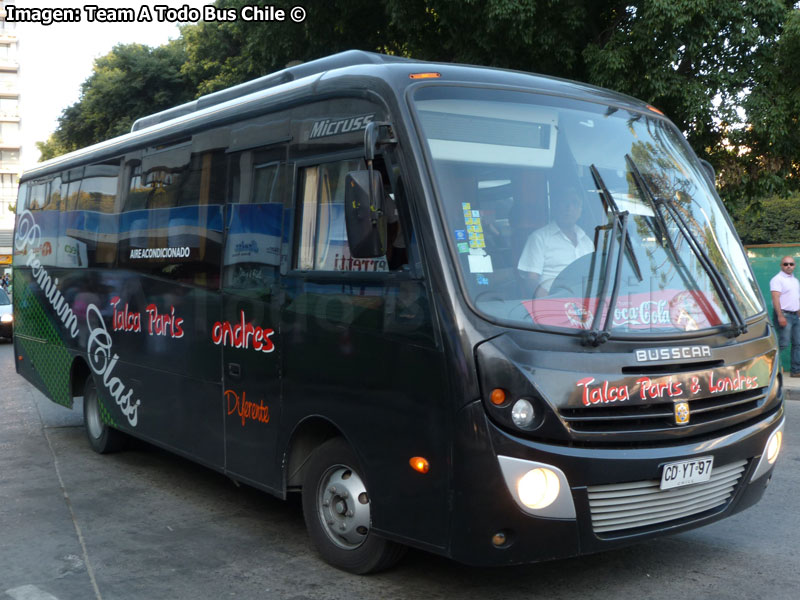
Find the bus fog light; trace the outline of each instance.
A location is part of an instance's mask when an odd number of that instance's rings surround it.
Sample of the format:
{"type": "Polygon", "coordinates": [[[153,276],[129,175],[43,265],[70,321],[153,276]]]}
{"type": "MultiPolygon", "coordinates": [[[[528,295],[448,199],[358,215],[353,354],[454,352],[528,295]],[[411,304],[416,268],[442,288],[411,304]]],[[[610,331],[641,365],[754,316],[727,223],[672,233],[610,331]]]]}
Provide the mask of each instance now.
{"type": "Polygon", "coordinates": [[[782,443],[783,431],[785,424],[785,418],[776,429],[772,433],[767,441],[757,466],[752,475],[749,481],[755,481],[770,472],[776,462],[781,450],[782,443]]]}
{"type": "Polygon", "coordinates": [[[530,515],[543,518],[572,519],[577,517],[569,482],[564,472],[554,465],[507,456],[497,455],[498,461],[509,493],[515,504],[530,515]]]}
{"type": "Polygon", "coordinates": [[[558,477],[552,470],[545,468],[537,468],[529,471],[521,477],[517,484],[517,492],[522,503],[533,510],[546,508],[552,504],[559,495],[560,487],[560,483],[558,477]]]}
{"type": "Polygon", "coordinates": [[[533,406],[530,401],[523,399],[519,399],[514,404],[511,411],[511,417],[514,424],[515,425],[520,428],[524,428],[528,427],[533,423],[535,415],[533,406]]]}
{"type": "Polygon", "coordinates": [[[782,431],[779,430],[771,437],[767,446],[766,454],[769,464],[774,464],[779,454],[781,448],[782,442],[782,431]]]}

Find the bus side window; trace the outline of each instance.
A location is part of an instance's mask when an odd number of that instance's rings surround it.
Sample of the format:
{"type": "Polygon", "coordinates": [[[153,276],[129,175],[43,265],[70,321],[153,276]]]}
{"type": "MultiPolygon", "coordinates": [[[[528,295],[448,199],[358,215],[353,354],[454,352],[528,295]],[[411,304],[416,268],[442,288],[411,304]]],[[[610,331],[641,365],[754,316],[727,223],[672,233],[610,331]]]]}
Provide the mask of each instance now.
{"type": "Polygon", "coordinates": [[[226,222],[227,237],[225,241],[223,275],[223,288],[227,290],[248,290],[261,293],[267,292],[270,286],[276,282],[280,263],[281,243],[281,228],[283,217],[283,198],[289,171],[284,163],[276,161],[265,162],[264,157],[254,151],[247,151],[233,157],[230,168],[231,180],[226,222]]]}
{"type": "Polygon", "coordinates": [[[47,183],[32,183],[30,186],[25,208],[31,211],[41,211],[47,202],[47,193],[48,187],[47,183]]]}
{"type": "MultiPolygon", "coordinates": [[[[294,268],[302,270],[353,272],[385,272],[399,268],[407,262],[405,248],[405,233],[401,231],[399,213],[396,207],[394,194],[387,188],[384,206],[387,212],[389,255],[372,258],[354,258],[350,255],[344,216],[344,185],[347,172],[366,168],[362,159],[349,159],[300,169],[300,224],[298,249],[294,268]]],[[[384,184],[388,180],[384,174],[384,184]]]]}

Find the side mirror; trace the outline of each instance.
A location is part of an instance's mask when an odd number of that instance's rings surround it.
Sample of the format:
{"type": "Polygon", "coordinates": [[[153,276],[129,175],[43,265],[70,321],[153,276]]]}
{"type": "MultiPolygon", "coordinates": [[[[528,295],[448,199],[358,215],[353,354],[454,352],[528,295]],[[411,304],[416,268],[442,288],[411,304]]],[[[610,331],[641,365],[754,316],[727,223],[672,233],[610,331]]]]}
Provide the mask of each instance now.
{"type": "Polygon", "coordinates": [[[348,172],[345,181],[345,221],[350,253],[353,258],[376,258],[386,255],[387,228],[385,216],[383,212],[383,184],[380,172],[365,170],[348,172]]]}

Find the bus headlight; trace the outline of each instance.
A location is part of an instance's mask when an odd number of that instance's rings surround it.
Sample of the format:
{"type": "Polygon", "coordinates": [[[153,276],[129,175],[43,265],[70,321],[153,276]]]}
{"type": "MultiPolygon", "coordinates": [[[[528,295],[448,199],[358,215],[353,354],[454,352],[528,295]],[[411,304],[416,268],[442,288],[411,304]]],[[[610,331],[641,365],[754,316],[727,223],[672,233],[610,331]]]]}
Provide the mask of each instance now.
{"type": "Polygon", "coordinates": [[[505,456],[497,456],[508,489],[515,502],[527,513],[535,516],[553,518],[576,519],[576,514],[570,488],[565,475],[561,470],[554,466],[505,456]]]}
{"type": "Polygon", "coordinates": [[[528,427],[533,423],[535,415],[534,408],[530,401],[526,399],[520,399],[516,401],[511,410],[511,414],[512,422],[518,427],[524,429],[528,427]]]}
{"type": "Polygon", "coordinates": [[[756,480],[769,472],[775,463],[781,451],[783,431],[785,423],[785,418],[776,430],[770,435],[758,464],[750,480],[751,482],[756,480]]]}
{"type": "Polygon", "coordinates": [[[5,323],[9,323],[13,321],[13,315],[9,313],[10,314],[3,314],[0,318],[0,322],[5,323]]]}

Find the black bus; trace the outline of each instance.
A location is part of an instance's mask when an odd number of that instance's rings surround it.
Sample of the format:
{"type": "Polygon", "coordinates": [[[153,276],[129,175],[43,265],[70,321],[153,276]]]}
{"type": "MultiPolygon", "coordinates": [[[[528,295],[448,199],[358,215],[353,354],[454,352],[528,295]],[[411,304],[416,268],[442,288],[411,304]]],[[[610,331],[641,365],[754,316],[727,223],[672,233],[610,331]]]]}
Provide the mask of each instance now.
{"type": "Polygon", "coordinates": [[[682,135],[657,109],[626,96],[578,83],[503,70],[423,62],[352,51],[293,67],[136,121],[131,133],[43,163],[21,177],[14,243],[14,340],[17,371],[55,402],[70,407],[81,397],[89,444],[100,454],[120,449],[132,435],[280,497],[299,490],[312,543],[326,561],[357,574],[387,568],[409,545],[475,565],[505,565],[591,553],[713,522],[756,504],[769,483],[780,448],[784,418],[782,382],[774,331],[739,239],[714,189],[713,173],[695,156],[682,135]]]}

